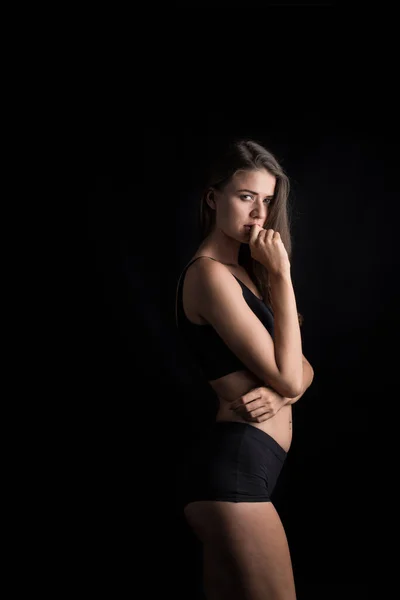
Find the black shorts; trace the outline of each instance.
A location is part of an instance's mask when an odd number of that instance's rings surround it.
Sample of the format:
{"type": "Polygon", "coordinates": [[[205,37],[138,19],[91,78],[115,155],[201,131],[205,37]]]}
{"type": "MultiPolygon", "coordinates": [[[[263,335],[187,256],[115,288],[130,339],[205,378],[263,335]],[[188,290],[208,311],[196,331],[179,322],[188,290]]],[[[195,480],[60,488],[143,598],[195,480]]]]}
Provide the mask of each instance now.
{"type": "Polygon", "coordinates": [[[237,422],[219,422],[213,424],[208,435],[190,450],[181,470],[178,484],[182,507],[190,502],[200,500],[215,500],[235,502],[269,502],[285,460],[287,453],[270,435],[247,423],[237,422]]]}

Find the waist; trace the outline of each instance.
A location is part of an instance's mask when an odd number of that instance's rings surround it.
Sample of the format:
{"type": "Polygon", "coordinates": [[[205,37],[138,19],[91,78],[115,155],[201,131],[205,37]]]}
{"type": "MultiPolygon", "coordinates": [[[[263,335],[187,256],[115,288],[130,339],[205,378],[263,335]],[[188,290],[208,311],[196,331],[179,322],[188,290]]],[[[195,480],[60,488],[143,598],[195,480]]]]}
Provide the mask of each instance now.
{"type": "Polygon", "coordinates": [[[272,417],[261,422],[251,422],[240,416],[237,412],[230,410],[228,406],[221,404],[215,419],[216,423],[235,423],[248,425],[253,429],[258,431],[262,434],[265,434],[274,439],[277,444],[287,453],[289,449],[292,441],[292,405],[285,405],[278,413],[272,417]]]}

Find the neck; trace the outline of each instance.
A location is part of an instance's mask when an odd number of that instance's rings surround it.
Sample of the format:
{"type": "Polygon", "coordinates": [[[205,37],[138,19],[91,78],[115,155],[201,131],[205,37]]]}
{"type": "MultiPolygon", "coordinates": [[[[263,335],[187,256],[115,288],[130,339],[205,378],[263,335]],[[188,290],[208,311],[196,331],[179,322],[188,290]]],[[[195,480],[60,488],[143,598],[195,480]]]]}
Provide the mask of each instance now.
{"type": "Polygon", "coordinates": [[[226,265],[236,267],[240,267],[238,260],[239,255],[240,243],[230,239],[231,238],[222,239],[217,235],[214,234],[217,232],[212,232],[200,245],[198,251],[200,253],[206,253],[213,258],[226,265]]]}

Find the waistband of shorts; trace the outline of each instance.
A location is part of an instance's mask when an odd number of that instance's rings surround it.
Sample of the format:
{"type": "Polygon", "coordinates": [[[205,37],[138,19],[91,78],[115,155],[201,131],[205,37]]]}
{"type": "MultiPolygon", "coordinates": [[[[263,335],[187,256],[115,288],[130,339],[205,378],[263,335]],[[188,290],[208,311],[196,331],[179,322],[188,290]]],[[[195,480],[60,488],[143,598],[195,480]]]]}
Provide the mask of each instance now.
{"type": "Polygon", "coordinates": [[[267,446],[283,463],[287,457],[287,453],[284,449],[272,436],[260,429],[250,424],[236,421],[215,421],[211,429],[217,432],[220,431],[241,431],[247,435],[256,439],[267,446]]]}

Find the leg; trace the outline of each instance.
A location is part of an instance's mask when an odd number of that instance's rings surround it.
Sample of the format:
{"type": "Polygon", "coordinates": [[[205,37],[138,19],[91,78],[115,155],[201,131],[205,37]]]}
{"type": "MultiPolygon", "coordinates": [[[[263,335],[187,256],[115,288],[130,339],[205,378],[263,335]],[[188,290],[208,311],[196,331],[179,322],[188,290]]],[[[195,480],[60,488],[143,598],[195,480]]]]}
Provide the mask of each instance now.
{"type": "Polygon", "coordinates": [[[222,556],[226,550],[220,547],[215,547],[211,544],[203,544],[203,589],[207,600],[241,600],[242,596],[235,585],[235,579],[231,574],[234,566],[227,556],[222,556]]]}
{"type": "Polygon", "coordinates": [[[203,544],[204,554],[204,581],[208,600],[224,600],[228,598],[232,600],[296,600],[295,587],[289,549],[285,532],[278,513],[271,502],[239,503],[208,501],[200,501],[189,504],[184,511],[189,524],[203,544]]]}

